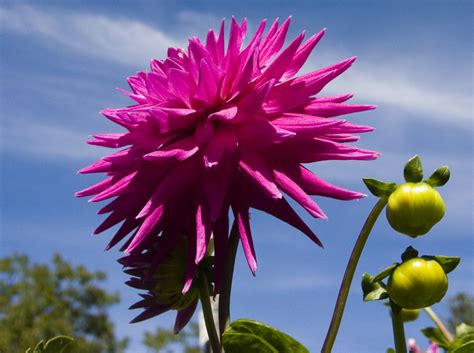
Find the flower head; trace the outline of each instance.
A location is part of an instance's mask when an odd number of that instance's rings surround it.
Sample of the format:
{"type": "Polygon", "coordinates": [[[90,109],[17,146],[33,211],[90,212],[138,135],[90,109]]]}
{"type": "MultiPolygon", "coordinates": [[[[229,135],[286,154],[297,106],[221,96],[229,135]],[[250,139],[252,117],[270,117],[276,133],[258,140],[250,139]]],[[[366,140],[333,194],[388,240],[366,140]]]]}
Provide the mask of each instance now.
{"type": "Polygon", "coordinates": [[[246,19],[240,24],[232,18],[228,43],[225,47],[224,21],[218,34],[210,30],[204,43],[197,38],[190,39],[187,50],[170,48],[166,60],[151,60],[151,70],[128,78],[132,92],[124,92],[137,103],[125,108],[103,110],[104,116],[125,128],[126,132],[95,135],[90,144],[122,149],[81,170],[80,173],[106,173],[107,179],[80,192],[78,196],[94,196],[91,201],[113,200],[98,213],[111,213],[94,233],[99,233],[123,222],[107,248],[130,236],[122,249],[131,254],[140,254],[161,236],[172,242],[177,233],[192,234],[190,247],[194,252],[188,260],[184,292],[190,288],[197,265],[204,258],[211,233],[215,240],[215,280],[218,289],[228,239],[229,209],[233,213],[247,261],[253,274],[257,267],[249,220],[249,207],[262,210],[297,228],[317,244],[321,242],[289,205],[283,193],[293,199],[316,218],[326,218],[325,214],[309,195],[318,195],[345,200],[361,198],[362,194],[337,187],[321,179],[301,164],[329,160],[372,160],[378,153],[347,145],[359,138],[351,134],[372,131],[370,127],[352,124],[335,116],[372,109],[372,105],[357,105],[345,104],[352,94],[327,97],[318,96],[325,85],[349,68],[356,58],[350,58],[336,64],[296,77],[312,50],[324,34],[324,30],[304,41],[303,32],[282,50],[290,22],[289,18],[281,24],[276,19],[264,36],[266,21],[262,21],[247,45],[243,44],[247,29],[246,19]]]}
{"type": "MultiPolygon", "coordinates": [[[[139,322],[171,310],[177,310],[174,330],[176,334],[189,322],[195,311],[199,297],[199,292],[196,285],[191,285],[184,294],[182,290],[187,269],[186,261],[189,239],[184,235],[175,235],[173,242],[169,241],[169,237],[163,236],[148,244],[141,253],[130,254],[118,260],[125,268],[125,273],[132,276],[126,284],[134,288],[147,291],[140,295],[143,299],[132,305],[130,309],[143,308],[143,312],[133,319],[132,323],[139,322]]],[[[210,272],[212,267],[212,257],[208,257],[200,265],[200,271],[210,272]]]]}

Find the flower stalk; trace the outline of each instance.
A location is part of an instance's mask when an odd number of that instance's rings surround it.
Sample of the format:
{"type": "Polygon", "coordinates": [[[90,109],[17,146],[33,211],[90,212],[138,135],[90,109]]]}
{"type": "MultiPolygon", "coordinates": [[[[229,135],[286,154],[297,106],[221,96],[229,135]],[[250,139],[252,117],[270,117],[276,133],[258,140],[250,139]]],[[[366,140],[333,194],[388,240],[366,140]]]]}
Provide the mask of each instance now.
{"type": "Polygon", "coordinates": [[[216,328],[211,305],[210,300],[210,293],[208,285],[208,281],[206,276],[202,271],[198,278],[198,284],[200,293],[200,297],[206,328],[208,334],[209,340],[213,353],[220,353],[221,349],[219,337],[216,328]]]}
{"type": "Polygon", "coordinates": [[[406,341],[405,337],[403,320],[402,319],[402,308],[396,304],[392,301],[390,301],[391,309],[392,326],[393,330],[394,340],[396,353],[407,353],[406,341]]]}
{"type": "Polygon", "coordinates": [[[366,220],[360,232],[349,259],[340,288],[338,295],[331,322],[322,348],[321,353],[330,353],[334,344],[343,315],[349,292],[356,268],[366,242],[375,223],[387,203],[387,197],[382,197],[375,205],[366,220]]]}
{"type": "Polygon", "coordinates": [[[428,315],[431,319],[436,325],[442,334],[445,336],[446,340],[450,343],[454,340],[452,335],[437,315],[431,308],[432,307],[426,307],[422,309],[428,314],[428,315]]]}
{"type": "Polygon", "coordinates": [[[240,238],[238,228],[235,220],[230,233],[228,245],[227,261],[224,270],[223,282],[219,298],[219,329],[220,336],[221,338],[225,330],[229,327],[230,321],[230,305],[232,285],[234,268],[236,255],[240,238]]]}

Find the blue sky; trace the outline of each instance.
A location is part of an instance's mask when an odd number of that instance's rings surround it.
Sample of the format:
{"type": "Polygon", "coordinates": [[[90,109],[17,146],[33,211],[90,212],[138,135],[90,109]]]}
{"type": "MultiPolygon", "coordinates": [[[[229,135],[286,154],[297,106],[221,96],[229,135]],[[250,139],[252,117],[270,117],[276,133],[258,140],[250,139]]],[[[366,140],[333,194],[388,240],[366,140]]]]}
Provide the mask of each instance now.
{"type": "MultiPolygon", "coordinates": [[[[135,315],[126,308],[138,298],[136,292],[121,283],[126,279],[115,260],[121,255],[115,250],[102,251],[112,234],[90,236],[100,219],[95,213],[99,206],[75,199],[73,193],[101,178],[97,176],[77,176],[76,171],[108,152],[83,144],[89,134],[116,131],[116,127],[97,113],[103,108],[124,106],[131,102],[115,88],[126,87],[126,77],[147,68],[149,58],[163,58],[168,46],[183,46],[190,36],[203,36],[210,27],[216,28],[223,17],[248,18],[251,31],[264,18],[293,16],[289,39],[305,29],[310,35],[327,26],[328,31],[303,69],[307,71],[355,55],[359,58],[352,68],[325,89],[325,93],[355,93],[353,102],[379,105],[377,110],[348,116],[349,121],[375,126],[376,132],[362,136],[359,145],[383,153],[376,162],[327,162],[310,165],[311,169],[330,181],[349,188],[365,191],[360,178],[367,176],[401,182],[403,165],[414,153],[421,156],[427,174],[440,165],[449,164],[453,178],[440,191],[447,205],[446,217],[427,236],[414,240],[391,231],[384,217],[379,219],[362,257],[334,352],[382,352],[392,344],[391,328],[386,309],[379,303],[362,303],[358,281],[363,271],[374,273],[395,261],[409,244],[426,254],[460,255],[463,259],[459,268],[450,275],[450,295],[462,290],[474,293],[472,129],[472,4],[468,1],[171,1],[4,1],[0,3],[0,152],[1,182],[0,255],[6,256],[14,252],[26,252],[36,261],[49,261],[53,253],[60,252],[67,260],[109,273],[108,287],[121,293],[123,302],[111,311],[119,334],[133,337],[129,352],[141,353],[142,332],[157,325],[171,326],[175,315],[165,315],[155,320],[133,325],[127,323],[135,315]]],[[[345,264],[362,223],[376,200],[370,197],[356,202],[343,202],[318,198],[330,221],[312,220],[299,210],[324,243],[322,251],[295,230],[263,214],[253,213],[253,230],[259,262],[257,277],[252,277],[240,252],[234,284],[233,318],[249,317],[266,322],[294,336],[315,353],[319,350],[325,335],[345,264]]],[[[406,325],[407,336],[423,341],[418,330],[431,324],[423,315],[419,321],[406,325]]],[[[443,315],[447,312],[445,303],[434,307],[443,315]]]]}

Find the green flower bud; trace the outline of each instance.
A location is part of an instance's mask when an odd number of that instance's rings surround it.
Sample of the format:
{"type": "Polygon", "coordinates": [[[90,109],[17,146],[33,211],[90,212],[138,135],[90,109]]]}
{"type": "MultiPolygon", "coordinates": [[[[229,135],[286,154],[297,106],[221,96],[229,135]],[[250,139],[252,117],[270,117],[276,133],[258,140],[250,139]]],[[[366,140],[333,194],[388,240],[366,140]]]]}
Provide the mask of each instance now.
{"type": "Polygon", "coordinates": [[[401,318],[403,322],[408,322],[415,321],[419,316],[419,309],[408,309],[402,308],[401,314],[401,318]]]}
{"type": "Polygon", "coordinates": [[[188,292],[184,296],[182,292],[186,271],[186,259],[187,243],[184,239],[181,244],[174,249],[158,267],[153,276],[155,285],[151,290],[156,299],[156,302],[162,305],[168,305],[175,310],[180,310],[185,308],[199,298],[199,292],[197,285],[193,284],[188,292]]]}
{"type": "Polygon", "coordinates": [[[387,218],[391,226],[397,231],[408,235],[412,237],[416,237],[427,233],[435,224],[441,220],[445,212],[445,206],[443,200],[438,192],[430,185],[424,182],[417,183],[405,183],[400,185],[389,197],[386,212],[387,218]]]}
{"type": "Polygon", "coordinates": [[[441,265],[436,260],[426,260],[422,258],[413,258],[398,266],[393,272],[388,281],[387,289],[390,299],[399,306],[406,309],[419,309],[430,306],[440,301],[446,293],[448,286],[448,279],[441,265]]]}

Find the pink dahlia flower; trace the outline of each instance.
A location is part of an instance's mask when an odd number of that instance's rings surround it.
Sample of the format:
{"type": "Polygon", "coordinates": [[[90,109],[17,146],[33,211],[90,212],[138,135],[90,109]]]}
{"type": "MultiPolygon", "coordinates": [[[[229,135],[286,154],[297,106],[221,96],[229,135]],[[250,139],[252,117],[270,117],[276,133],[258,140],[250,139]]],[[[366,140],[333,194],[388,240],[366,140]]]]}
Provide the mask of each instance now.
{"type": "MultiPolygon", "coordinates": [[[[197,266],[204,257],[212,233],[215,240],[215,280],[218,289],[227,247],[230,209],[233,213],[248,264],[254,274],[257,267],[249,220],[249,208],[255,208],[268,213],[297,228],[320,246],[320,241],[289,205],[283,194],[293,199],[316,218],[327,218],[310,195],[318,195],[345,200],[361,198],[362,194],[334,186],[310,172],[303,164],[327,160],[373,160],[378,153],[347,145],[359,138],[351,134],[372,131],[370,127],[353,124],[335,117],[350,113],[373,109],[375,106],[345,104],[352,94],[327,97],[318,96],[325,85],[349,68],[356,58],[350,58],[336,64],[296,77],[314,47],[324,34],[324,30],[304,41],[304,32],[283,49],[290,18],[280,25],[276,19],[264,36],[266,21],[262,21],[247,45],[243,44],[247,29],[246,19],[240,25],[232,18],[227,48],[225,44],[223,21],[218,35],[210,29],[204,44],[197,38],[190,39],[187,50],[170,48],[166,60],[151,60],[151,70],[128,78],[132,92],[124,92],[137,103],[128,107],[101,111],[104,116],[125,128],[126,132],[94,135],[90,144],[122,149],[81,170],[80,173],[105,173],[108,178],[80,192],[76,196],[93,196],[92,202],[114,199],[98,213],[111,213],[96,230],[96,234],[122,223],[107,248],[129,236],[122,250],[137,256],[160,236],[171,244],[179,233],[192,234],[192,255],[189,260],[183,292],[190,288],[197,266]]],[[[157,253],[154,266],[158,266],[160,253],[157,253]]]]}

